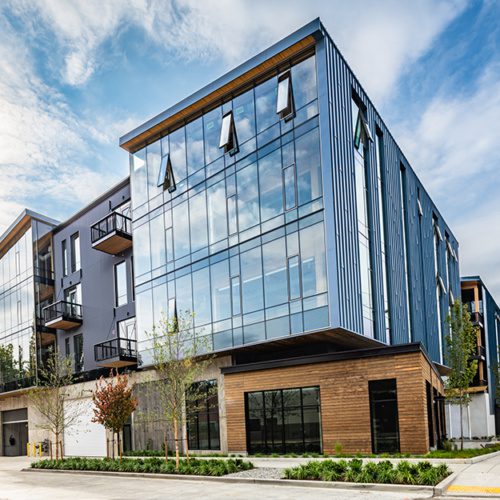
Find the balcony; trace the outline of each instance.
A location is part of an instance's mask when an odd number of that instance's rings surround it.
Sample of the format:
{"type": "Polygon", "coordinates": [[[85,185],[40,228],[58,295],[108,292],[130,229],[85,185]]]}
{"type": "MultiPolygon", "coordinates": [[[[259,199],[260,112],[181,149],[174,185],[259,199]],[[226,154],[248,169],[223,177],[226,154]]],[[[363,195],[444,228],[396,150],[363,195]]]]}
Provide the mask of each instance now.
{"type": "Polygon", "coordinates": [[[486,359],[486,351],[484,346],[477,346],[476,352],[472,357],[472,359],[480,361],[485,361],[486,359]]]}
{"type": "Polygon", "coordinates": [[[45,327],[67,330],[80,326],[82,323],[82,309],[81,305],[75,303],[64,301],[59,301],[44,308],[43,311],[45,327]]]}
{"type": "Polygon", "coordinates": [[[131,219],[117,212],[113,212],[95,224],[91,226],[91,237],[92,247],[96,249],[112,255],[117,255],[130,248],[132,244],[131,219]]]}
{"type": "Polygon", "coordinates": [[[138,364],[137,363],[137,341],[130,339],[117,337],[94,345],[94,356],[96,364],[100,366],[112,368],[119,368],[138,364]]]}
{"type": "Polygon", "coordinates": [[[479,326],[477,327],[483,328],[484,324],[484,321],[483,314],[479,312],[472,312],[470,315],[471,319],[471,323],[472,322],[474,326],[479,326]]]}

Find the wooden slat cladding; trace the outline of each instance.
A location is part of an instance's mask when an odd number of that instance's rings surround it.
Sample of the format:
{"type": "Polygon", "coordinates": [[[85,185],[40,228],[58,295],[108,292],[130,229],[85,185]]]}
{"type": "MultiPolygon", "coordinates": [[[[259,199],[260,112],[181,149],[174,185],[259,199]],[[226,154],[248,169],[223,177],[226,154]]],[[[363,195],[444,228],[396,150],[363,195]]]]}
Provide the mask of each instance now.
{"type": "Polygon", "coordinates": [[[254,67],[242,75],[228,83],[220,87],[194,103],[184,108],[171,116],[134,137],[120,146],[130,152],[134,152],[147,143],[149,143],[165,134],[168,129],[176,127],[178,123],[191,117],[196,114],[220,101],[230,94],[237,92],[255,80],[261,77],[273,69],[314,46],[315,40],[313,36],[307,36],[307,37],[284,50],[259,65],[254,67]]]}
{"type": "Polygon", "coordinates": [[[354,360],[337,361],[239,373],[226,374],[224,382],[227,428],[228,448],[230,452],[246,451],[246,435],[244,393],[253,391],[286,388],[316,386],[320,387],[323,452],[334,453],[336,443],[341,443],[343,451],[371,453],[371,435],[368,381],[392,378],[396,378],[398,405],[401,453],[426,453],[429,447],[425,387],[426,379],[442,394],[443,390],[442,383],[423,355],[418,353],[391,355],[354,360]]]}

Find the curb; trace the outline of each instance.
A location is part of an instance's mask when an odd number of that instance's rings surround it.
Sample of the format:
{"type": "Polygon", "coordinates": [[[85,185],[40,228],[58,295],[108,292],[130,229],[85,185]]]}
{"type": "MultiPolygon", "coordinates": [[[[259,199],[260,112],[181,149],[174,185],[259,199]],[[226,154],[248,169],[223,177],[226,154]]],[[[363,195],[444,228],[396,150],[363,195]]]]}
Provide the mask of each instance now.
{"type": "Polygon", "coordinates": [[[168,479],[217,482],[237,484],[256,484],[278,486],[286,486],[316,488],[347,489],[351,490],[355,489],[362,490],[382,491],[414,493],[419,492],[424,492],[434,494],[437,487],[430,486],[364,483],[334,482],[311,480],[264,479],[254,478],[220,477],[171,474],[122,472],[94,471],[61,470],[55,469],[45,469],[23,468],[21,472],[38,472],[47,473],[78,474],[98,476],[125,477],[156,479],[168,479]]]}
{"type": "Polygon", "coordinates": [[[449,486],[453,483],[460,473],[467,469],[469,467],[466,467],[466,468],[459,472],[454,472],[444,479],[434,487],[434,491],[433,496],[443,496],[446,492],[449,486]]]}
{"type": "Polygon", "coordinates": [[[482,455],[468,459],[467,463],[473,464],[481,462],[486,460],[490,458],[493,458],[500,455],[500,451],[495,451],[497,452],[494,452],[482,455]]]}

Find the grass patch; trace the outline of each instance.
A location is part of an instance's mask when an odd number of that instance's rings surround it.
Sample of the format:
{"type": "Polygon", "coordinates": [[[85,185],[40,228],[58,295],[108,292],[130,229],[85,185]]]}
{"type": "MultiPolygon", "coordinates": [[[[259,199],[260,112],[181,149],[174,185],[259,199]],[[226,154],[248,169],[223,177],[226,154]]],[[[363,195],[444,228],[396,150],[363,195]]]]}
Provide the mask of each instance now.
{"type": "Polygon", "coordinates": [[[500,450],[500,445],[495,445],[489,447],[472,449],[456,450],[437,450],[429,452],[426,456],[428,458],[471,458],[495,452],[500,450]]]}
{"type": "Polygon", "coordinates": [[[156,457],[141,459],[124,458],[121,462],[119,459],[109,459],[73,457],[60,460],[41,460],[31,463],[31,467],[37,469],[77,470],[100,471],[127,472],[174,474],[210,476],[222,476],[253,468],[253,463],[239,459],[216,460],[199,460],[195,458],[190,459],[189,463],[184,459],[180,461],[179,469],[177,470],[175,466],[175,460],[170,459],[166,460],[156,457]]]}
{"type": "Polygon", "coordinates": [[[389,461],[363,463],[359,458],[348,461],[344,460],[339,461],[327,460],[319,462],[315,461],[285,470],[285,478],[295,480],[311,480],[334,481],[361,483],[420,485],[434,486],[452,473],[445,464],[434,466],[428,462],[424,461],[413,464],[407,461],[402,461],[395,466],[389,461]]]}

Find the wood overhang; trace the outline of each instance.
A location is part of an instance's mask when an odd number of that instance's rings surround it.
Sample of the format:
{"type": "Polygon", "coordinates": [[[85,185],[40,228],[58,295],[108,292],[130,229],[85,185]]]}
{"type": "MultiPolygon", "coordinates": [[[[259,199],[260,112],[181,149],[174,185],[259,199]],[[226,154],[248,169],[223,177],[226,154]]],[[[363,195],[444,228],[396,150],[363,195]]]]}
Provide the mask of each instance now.
{"type": "Polygon", "coordinates": [[[262,77],[281,64],[306,52],[314,47],[316,40],[313,35],[309,35],[261,63],[255,66],[229,82],[219,87],[193,103],[176,112],[120,144],[122,148],[132,153],[142,148],[145,144],[153,142],[166,134],[167,131],[178,126],[188,118],[200,113],[204,110],[223,100],[227,96],[241,91],[252,82],[262,77]]]}

